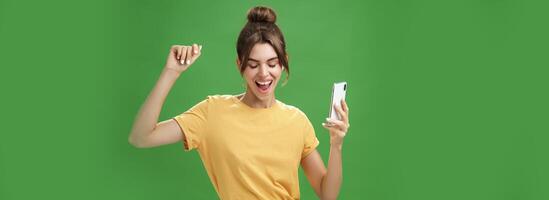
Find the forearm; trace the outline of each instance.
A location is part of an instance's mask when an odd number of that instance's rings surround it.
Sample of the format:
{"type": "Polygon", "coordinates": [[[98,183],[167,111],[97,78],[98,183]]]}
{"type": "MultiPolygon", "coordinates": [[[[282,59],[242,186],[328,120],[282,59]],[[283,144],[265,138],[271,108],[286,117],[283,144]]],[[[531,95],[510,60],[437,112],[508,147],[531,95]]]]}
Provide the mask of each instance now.
{"type": "Polygon", "coordinates": [[[327,171],[322,180],[321,189],[322,187],[322,200],[332,199],[336,199],[339,194],[342,180],[342,144],[338,145],[331,145],[327,171]]]}
{"type": "Polygon", "coordinates": [[[165,68],[164,68],[157,82],[142,106],[141,107],[134,122],[130,135],[129,140],[132,144],[139,146],[143,138],[144,138],[153,131],[156,126],[164,102],[167,96],[173,85],[176,81],[180,74],[178,72],[165,68]]]}

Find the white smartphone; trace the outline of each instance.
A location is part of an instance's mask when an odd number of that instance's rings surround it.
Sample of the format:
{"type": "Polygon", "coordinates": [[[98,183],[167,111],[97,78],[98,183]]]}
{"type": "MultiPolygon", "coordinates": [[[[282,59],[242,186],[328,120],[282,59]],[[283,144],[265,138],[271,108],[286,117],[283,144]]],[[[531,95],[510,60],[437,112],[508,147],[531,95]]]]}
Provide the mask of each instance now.
{"type": "Polygon", "coordinates": [[[330,110],[329,118],[339,120],[341,120],[334,107],[334,105],[340,106],[341,105],[341,101],[342,99],[344,100],[346,95],[347,83],[345,82],[341,82],[337,83],[334,83],[332,91],[332,96],[330,110]]]}

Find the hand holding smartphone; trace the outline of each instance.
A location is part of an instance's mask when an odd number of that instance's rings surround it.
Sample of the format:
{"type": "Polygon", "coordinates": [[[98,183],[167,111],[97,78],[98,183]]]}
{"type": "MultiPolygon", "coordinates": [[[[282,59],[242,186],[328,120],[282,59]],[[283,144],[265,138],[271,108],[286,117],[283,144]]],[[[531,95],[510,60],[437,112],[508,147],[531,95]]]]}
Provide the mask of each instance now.
{"type": "Polygon", "coordinates": [[[334,107],[334,105],[339,106],[337,107],[341,106],[341,100],[344,100],[346,95],[347,85],[347,83],[345,82],[340,82],[338,83],[334,83],[332,91],[332,96],[330,110],[329,118],[337,120],[341,120],[334,107]]]}

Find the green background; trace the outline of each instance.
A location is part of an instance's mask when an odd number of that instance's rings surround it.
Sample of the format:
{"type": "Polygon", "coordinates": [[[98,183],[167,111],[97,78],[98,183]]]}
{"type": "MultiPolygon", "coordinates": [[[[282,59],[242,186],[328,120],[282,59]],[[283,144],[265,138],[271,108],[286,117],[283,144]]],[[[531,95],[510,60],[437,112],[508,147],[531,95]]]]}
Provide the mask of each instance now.
{"type": "MultiPolygon", "coordinates": [[[[242,82],[235,65],[235,46],[237,35],[244,24],[246,11],[254,5],[270,5],[277,11],[279,24],[286,37],[292,73],[287,85],[277,89],[277,98],[303,110],[312,121],[321,144],[318,148],[326,163],[330,136],[320,125],[328,113],[331,84],[336,81],[347,80],[351,126],[344,144],[344,178],[340,199],[460,199],[549,199],[549,144],[548,87],[549,5],[543,1],[518,0],[414,1],[389,0],[379,1],[86,1],[34,1],[0,0],[1,133],[0,138],[0,199],[217,199],[216,195],[196,151],[185,153],[180,143],[149,149],[135,149],[128,144],[127,138],[136,113],[155,83],[162,69],[170,44],[203,44],[202,56],[176,83],[166,101],[160,120],[170,119],[211,94],[235,94],[243,92],[242,82]]],[[[301,194],[303,199],[317,199],[300,171],[301,194]]]]}

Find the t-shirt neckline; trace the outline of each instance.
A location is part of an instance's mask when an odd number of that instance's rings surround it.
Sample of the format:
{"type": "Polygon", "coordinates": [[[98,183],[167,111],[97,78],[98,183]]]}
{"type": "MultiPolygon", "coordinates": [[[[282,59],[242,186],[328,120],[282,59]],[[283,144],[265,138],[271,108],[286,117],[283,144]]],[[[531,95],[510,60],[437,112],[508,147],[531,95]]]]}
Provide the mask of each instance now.
{"type": "Polygon", "coordinates": [[[240,100],[237,96],[239,96],[243,94],[239,94],[237,95],[231,95],[231,97],[235,103],[240,104],[244,107],[251,110],[258,111],[264,111],[273,110],[278,107],[280,102],[276,99],[275,100],[275,101],[270,107],[266,108],[255,108],[248,105],[240,100]]]}

